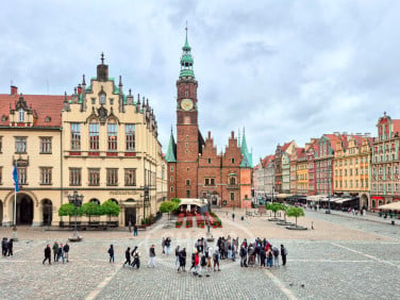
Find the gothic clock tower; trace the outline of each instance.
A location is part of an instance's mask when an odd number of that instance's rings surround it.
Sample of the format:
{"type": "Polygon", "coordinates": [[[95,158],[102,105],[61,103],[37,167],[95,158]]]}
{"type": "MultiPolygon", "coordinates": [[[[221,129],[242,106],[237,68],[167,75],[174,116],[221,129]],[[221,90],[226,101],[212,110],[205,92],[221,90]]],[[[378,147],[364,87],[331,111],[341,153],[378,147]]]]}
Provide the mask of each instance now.
{"type": "Polygon", "coordinates": [[[197,175],[199,154],[199,135],[198,120],[197,91],[198,83],[194,76],[193,65],[193,59],[191,55],[191,48],[188,43],[187,30],[186,28],[186,36],[185,43],[182,49],[183,53],[181,59],[181,68],[179,78],[176,83],[177,89],[177,147],[176,152],[177,156],[176,173],[176,186],[178,198],[197,198],[197,188],[198,179],[197,175]]]}

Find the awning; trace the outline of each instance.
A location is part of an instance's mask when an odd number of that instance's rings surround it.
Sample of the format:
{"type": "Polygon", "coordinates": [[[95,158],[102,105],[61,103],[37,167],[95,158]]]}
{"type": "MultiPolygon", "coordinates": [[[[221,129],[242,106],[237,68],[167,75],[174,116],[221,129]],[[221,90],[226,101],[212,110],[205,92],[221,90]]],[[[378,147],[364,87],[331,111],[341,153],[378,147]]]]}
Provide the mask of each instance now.
{"type": "Polygon", "coordinates": [[[281,199],[287,198],[293,196],[293,194],[279,194],[275,197],[281,199]]]}
{"type": "Polygon", "coordinates": [[[354,200],[355,201],[357,201],[357,199],[349,198],[345,198],[338,201],[335,201],[335,203],[342,204],[346,202],[354,200]]]}
{"type": "Polygon", "coordinates": [[[340,203],[338,202],[344,199],[342,198],[331,198],[330,202],[331,200],[331,203],[340,203]]]}
{"type": "Polygon", "coordinates": [[[393,202],[388,204],[382,205],[378,207],[379,209],[388,210],[400,210],[400,201],[396,201],[398,202],[393,202]]]}
{"type": "Polygon", "coordinates": [[[323,199],[323,198],[327,196],[325,195],[310,195],[312,196],[307,196],[307,201],[319,201],[323,199]]]}

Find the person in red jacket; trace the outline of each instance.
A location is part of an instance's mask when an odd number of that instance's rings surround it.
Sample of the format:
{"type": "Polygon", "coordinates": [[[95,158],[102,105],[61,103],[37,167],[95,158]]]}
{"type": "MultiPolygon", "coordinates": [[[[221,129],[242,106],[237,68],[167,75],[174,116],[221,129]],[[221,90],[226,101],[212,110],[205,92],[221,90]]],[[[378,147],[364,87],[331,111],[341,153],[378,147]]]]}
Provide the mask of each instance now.
{"type": "Polygon", "coordinates": [[[197,276],[198,274],[199,276],[199,256],[197,250],[194,250],[194,262],[193,275],[197,276]]]}

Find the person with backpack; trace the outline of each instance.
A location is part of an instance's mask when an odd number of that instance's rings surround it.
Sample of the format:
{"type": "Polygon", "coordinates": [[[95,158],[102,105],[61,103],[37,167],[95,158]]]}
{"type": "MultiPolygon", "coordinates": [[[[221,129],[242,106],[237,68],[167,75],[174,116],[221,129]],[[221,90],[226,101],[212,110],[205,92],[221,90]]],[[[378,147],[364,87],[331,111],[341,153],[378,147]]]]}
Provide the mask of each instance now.
{"type": "Polygon", "coordinates": [[[150,247],[149,252],[149,258],[148,267],[152,267],[155,268],[156,266],[156,259],[155,246],[154,244],[150,247]]]}
{"type": "Polygon", "coordinates": [[[279,250],[278,248],[274,246],[273,248],[272,246],[272,250],[274,258],[274,265],[275,267],[279,267],[279,250]]]}
{"type": "Polygon", "coordinates": [[[7,237],[3,237],[2,242],[2,255],[5,256],[6,256],[8,251],[7,250],[8,239],[7,237]]]}
{"type": "Polygon", "coordinates": [[[114,249],[113,244],[111,244],[108,250],[109,257],[109,261],[110,263],[113,262],[113,264],[115,260],[114,253],[114,249]]]}
{"type": "Polygon", "coordinates": [[[282,266],[285,266],[286,264],[286,257],[288,253],[287,249],[285,248],[283,244],[281,244],[281,252],[282,262],[282,266]]]}
{"type": "Polygon", "coordinates": [[[133,269],[136,265],[137,271],[140,267],[140,256],[138,251],[135,251],[133,256],[134,258],[132,265],[133,269]]]}

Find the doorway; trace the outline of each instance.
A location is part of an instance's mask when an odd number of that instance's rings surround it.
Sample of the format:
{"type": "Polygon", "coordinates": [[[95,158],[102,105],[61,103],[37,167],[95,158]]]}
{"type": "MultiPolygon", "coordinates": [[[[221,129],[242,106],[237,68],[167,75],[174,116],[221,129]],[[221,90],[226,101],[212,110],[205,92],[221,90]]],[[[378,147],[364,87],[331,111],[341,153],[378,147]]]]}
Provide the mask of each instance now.
{"type": "Polygon", "coordinates": [[[51,200],[47,199],[46,198],[43,202],[42,207],[43,211],[43,226],[51,226],[52,220],[52,213],[53,207],[52,209],[52,204],[51,200]]]}
{"type": "Polygon", "coordinates": [[[16,221],[17,225],[32,225],[33,217],[33,201],[28,195],[24,194],[17,198],[16,209],[17,213],[16,217],[16,221]]]}
{"type": "Polygon", "coordinates": [[[129,222],[130,220],[133,226],[136,222],[136,208],[129,207],[125,207],[125,226],[129,226],[129,222]]]}

